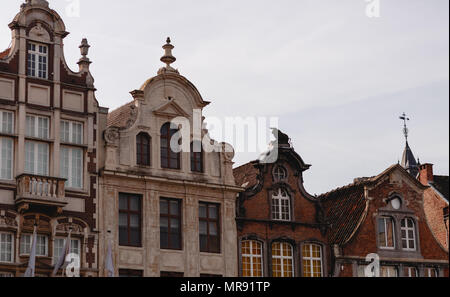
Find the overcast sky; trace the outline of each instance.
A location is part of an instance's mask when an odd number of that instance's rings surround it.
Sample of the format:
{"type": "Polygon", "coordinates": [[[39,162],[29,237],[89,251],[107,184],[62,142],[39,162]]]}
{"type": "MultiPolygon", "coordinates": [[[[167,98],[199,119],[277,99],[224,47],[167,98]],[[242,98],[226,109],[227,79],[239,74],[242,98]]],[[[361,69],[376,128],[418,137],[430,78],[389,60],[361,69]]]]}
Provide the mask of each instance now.
{"type": "MultiPolygon", "coordinates": [[[[376,175],[400,159],[404,146],[400,114],[406,112],[410,117],[410,144],[415,155],[420,161],[434,163],[436,174],[449,174],[449,0],[380,0],[380,18],[366,17],[366,0],[222,0],[166,1],[160,0],[52,0],[49,5],[60,13],[70,34],[65,40],[65,55],[69,66],[76,71],[80,55],[78,46],[83,37],[87,37],[91,46],[89,57],[94,62],[91,67],[98,91],[96,95],[101,105],[113,109],[132,100],[129,91],[137,89],[161,67],[162,46],[167,36],[171,36],[177,61],[173,66],[197,86],[204,99],[213,103],[204,110],[207,117],[246,116],[272,116],[280,118],[280,128],[290,136],[296,150],[311,167],[304,175],[306,189],[312,194],[318,194],[352,182],[355,177],[376,175]],[[75,1],[80,1],[79,17],[67,13],[66,8],[75,1]]],[[[7,25],[19,10],[22,0],[2,0],[0,12],[0,48],[7,48],[10,42],[10,31],[7,25]]],[[[240,165],[258,157],[257,153],[236,155],[236,165],[240,165]]]]}

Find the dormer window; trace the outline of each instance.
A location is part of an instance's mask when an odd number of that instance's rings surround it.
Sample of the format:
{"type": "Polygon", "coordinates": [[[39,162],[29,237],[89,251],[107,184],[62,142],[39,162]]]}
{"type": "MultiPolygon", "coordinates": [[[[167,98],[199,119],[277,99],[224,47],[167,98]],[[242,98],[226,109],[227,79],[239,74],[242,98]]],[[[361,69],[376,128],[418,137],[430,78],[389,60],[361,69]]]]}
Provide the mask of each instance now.
{"type": "Polygon", "coordinates": [[[32,77],[47,79],[48,77],[48,47],[45,45],[30,42],[28,45],[27,66],[28,75],[32,77]]]}

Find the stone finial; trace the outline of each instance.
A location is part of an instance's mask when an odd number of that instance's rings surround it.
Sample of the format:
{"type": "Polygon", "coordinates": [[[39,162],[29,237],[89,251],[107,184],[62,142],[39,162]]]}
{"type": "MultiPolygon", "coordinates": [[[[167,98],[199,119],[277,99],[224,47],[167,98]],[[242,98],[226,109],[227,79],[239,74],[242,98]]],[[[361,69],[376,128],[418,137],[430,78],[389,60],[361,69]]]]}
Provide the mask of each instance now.
{"type": "Polygon", "coordinates": [[[48,9],[49,5],[48,1],[44,0],[26,0],[26,5],[32,5],[46,7],[47,7],[48,9]]]}
{"type": "Polygon", "coordinates": [[[80,71],[89,71],[89,66],[91,63],[90,59],[86,56],[88,55],[90,46],[86,38],[82,39],[82,41],[80,47],[79,45],[80,51],[82,56],[79,61],[78,64],[80,68],[80,71]]]}
{"type": "Polygon", "coordinates": [[[166,44],[162,47],[165,51],[165,55],[160,59],[162,62],[166,64],[166,67],[162,68],[158,71],[158,74],[164,73],[168,71],[178,73],[178,71],[172,67],[171,68],[171,64],[175,62],[177,59],[173,56],[172,51],[175,47],[171,44],[171,40],[169,36],[166,41],[166,44]]]}
{"type": "Polygon", "coordinates": [[[88,55],[90,46],[88,43],[87,39],[85,38],[83,38],[80,46],[79,46],[82,57],[83,58],[87,58],[86,56],[88,55]]]}

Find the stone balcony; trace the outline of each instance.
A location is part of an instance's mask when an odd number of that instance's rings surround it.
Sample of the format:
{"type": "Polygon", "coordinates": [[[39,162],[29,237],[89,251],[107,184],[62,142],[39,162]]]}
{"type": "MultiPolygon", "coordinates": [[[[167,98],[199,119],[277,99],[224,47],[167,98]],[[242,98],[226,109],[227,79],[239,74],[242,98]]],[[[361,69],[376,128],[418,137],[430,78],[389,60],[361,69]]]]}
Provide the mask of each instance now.
{"type": "Polygon", "coordinates": [[[15,203],[19,212],[27,211],[31,206],[50,207],[56,207],[58,213],[61,213],[63,208],[68,204],[68,200],[65,196],[65,185],[66,179],[52,177],[27,174],[23,174],[16,177],[17,185],[17,193],[15,203]]]}

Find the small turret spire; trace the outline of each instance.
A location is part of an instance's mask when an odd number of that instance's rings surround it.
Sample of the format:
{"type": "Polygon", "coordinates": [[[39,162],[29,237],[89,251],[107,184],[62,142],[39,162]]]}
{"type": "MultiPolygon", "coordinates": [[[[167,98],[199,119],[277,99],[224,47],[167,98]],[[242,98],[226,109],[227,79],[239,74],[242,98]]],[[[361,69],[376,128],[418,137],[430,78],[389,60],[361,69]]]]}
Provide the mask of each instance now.
{"type": "Polygon", "coordinates": [[[408,141],[409,129],[407,127],[407,121],[411,120],[406,116],[406,113],[403,113],[400,117],[400,119],[404,121],[404,126],[403,131],[406,141],[407,143],[408,141]]]}

